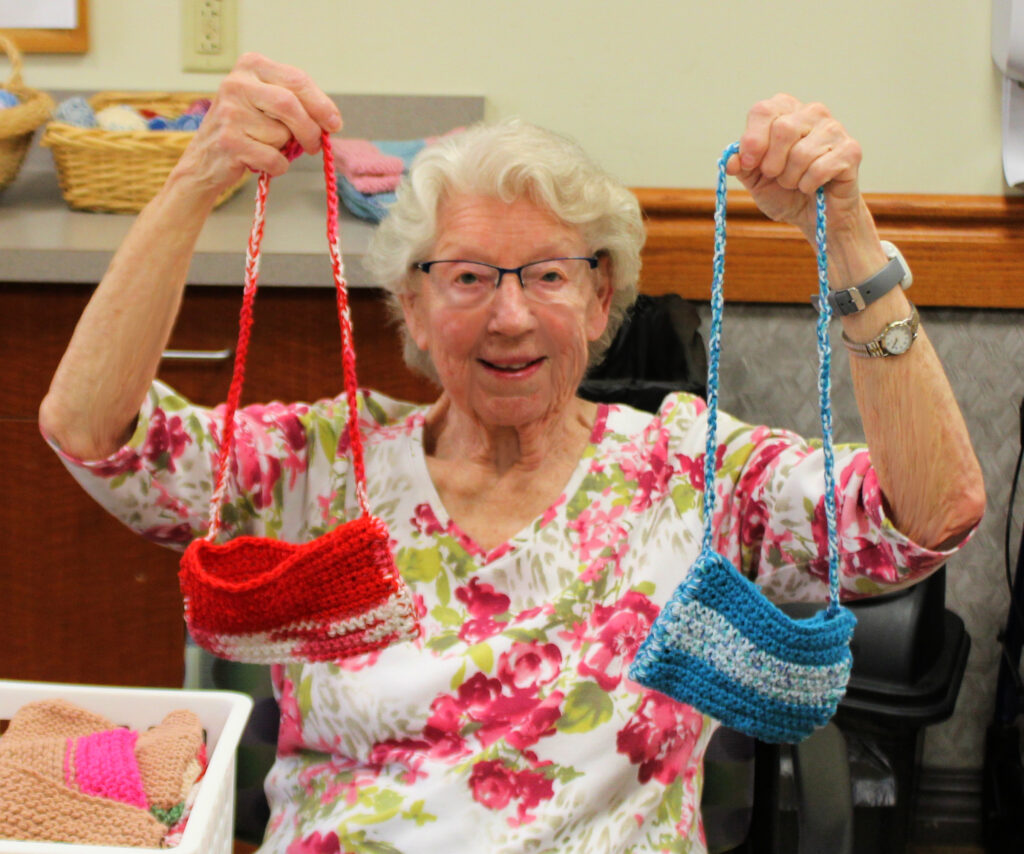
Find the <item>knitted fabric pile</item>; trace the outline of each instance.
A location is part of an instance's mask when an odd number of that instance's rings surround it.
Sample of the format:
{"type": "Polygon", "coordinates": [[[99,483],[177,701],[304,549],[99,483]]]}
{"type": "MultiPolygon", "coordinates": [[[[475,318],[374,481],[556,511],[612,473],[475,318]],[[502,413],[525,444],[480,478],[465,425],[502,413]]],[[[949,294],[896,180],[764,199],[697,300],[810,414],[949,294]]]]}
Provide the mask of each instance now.
{"type": "Polygon", "coordinates": [[[332,141],[338,192],[343,203],[354,216],[373,222],[380,222],[386,216],[388,208],[396,200],[396,190],[417,154],[425,148],[448,136],[461,132],[465,128],[457,127],[443,134],[418,139],[400,140],[372,140],[336,137],[332,141]]]}
{"type": "Polygon", "coordinates": [[[162,722],[142,732],[118,726],[103,717],[64,700],[46,700],[25,705],[14,715],[0,741],[0,838],[111,846],[168,847],[179,843],[206,764],[206,750],[201,723],[194,713],[184,709],[170,712],[162,722]]]}

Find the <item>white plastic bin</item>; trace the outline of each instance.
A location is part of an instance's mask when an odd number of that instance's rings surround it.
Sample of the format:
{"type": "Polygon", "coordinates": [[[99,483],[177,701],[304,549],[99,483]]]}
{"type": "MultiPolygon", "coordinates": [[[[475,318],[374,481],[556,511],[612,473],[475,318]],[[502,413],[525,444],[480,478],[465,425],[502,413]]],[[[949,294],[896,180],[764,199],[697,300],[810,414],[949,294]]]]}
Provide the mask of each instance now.
{"type": "Polygon", "coordinates": [[[123,854],[127,852],[155,852],[185,854],[231,854],[233,847],[235,778],[235,753],[253,704],[250,696],[233,692],[109,687],[0,680],[0,719],[9,721],[21,707],[30,702],[49,699],[64,699],[107,718],[116,724],[142,730],[160,723],[166,714],[177,709],[189,709],[197,714],[206,732],[208,763],[180,845],[167,849],[82,845],[63,843],[17,841],[0,839],[0,854],[123,854]]]}

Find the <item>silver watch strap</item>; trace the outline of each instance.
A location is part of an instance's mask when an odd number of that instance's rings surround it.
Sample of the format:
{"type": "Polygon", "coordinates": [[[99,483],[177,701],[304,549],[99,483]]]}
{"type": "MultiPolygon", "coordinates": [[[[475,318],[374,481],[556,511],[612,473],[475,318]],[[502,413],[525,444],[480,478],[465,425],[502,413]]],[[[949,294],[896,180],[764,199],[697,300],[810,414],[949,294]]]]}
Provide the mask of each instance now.
{"type": "Polygon", "coordinates": [[[904,319],[891,322],[874,338],[867,342],[853,342],[844,331],[841,336],[846,349],[855,355],[874,358],[885,357],[893,355],[900,355],[903,353],[890,353],[885,346],[885,337],[888,332],[897,327],[904,327],[910,335],[910,341],[906,350],[901,351],[905,353],[917,338],[920,321],[918,310],[914,304],[910,303],[911,313],[904,319]]]}

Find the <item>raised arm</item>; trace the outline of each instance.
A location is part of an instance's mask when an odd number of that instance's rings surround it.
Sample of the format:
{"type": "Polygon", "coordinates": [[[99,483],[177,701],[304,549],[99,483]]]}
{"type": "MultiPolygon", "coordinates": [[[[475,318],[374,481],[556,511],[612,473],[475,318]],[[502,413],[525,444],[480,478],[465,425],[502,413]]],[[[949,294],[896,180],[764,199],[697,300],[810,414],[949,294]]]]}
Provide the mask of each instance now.
{"type": "Polygon", "coordinates": [[[333,102],[299,69],[275,63],[257,54],[245,54],[222,83],[201,126],[161,190],[136,218],[80,319],[39,410],[40,428],[67,452],[84,460],[106,457],[124,443],[156,371],[178,312],[197,238],[220,193],[239,179],[246,169],[282,175],[289,165],[280,151],[293,135],[308,153],[319,151],[322,131],[335,132],[341,128],[341,118],[333,102]]]}
{"type": "MultiPolygon", "coordinates": [[[[983,515],[985,499],[981,472],[961,413],[941,365],[922,326],[910,348],[901,355],[874,358],[851,353],[849,358],[857,402],[872,460],[894,525],[921,545],[933,548],[955,545],[983,515]]],[[[858,285],[882,269],[889,262],[858,186],[861,147],[821,104],[804,104],[786,94],[759,103],[750,111],[738,154],[731,159],[727,172],[739,177],[768,217],[798,225],[813,246],[815,241],[815,191],[822,186],[826,188],[830,285],[834,291],[858,285]]],[[[898,286],[860,312],[842,316],[843,331],[852,342],[869,342],[890,323],[910,317],[912,305],[898,286]]]]}

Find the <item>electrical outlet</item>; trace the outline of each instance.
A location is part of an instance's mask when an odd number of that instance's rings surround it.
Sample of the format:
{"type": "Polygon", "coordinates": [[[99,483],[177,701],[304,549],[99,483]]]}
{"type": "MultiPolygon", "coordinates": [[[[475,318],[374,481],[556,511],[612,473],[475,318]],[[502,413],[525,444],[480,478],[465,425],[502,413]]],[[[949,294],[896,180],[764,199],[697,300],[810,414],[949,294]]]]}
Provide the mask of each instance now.
{"type": "Polygon", "coordinates": [[[196,47],[197,52],[204,55],[219,55],[223,47],[223,0],[205,0],[199,4],[198,15],[198,23],[196,47]]]}
{"type": "Polygon", "coordinates": [[[226,71],[231,69],[237,57],[237,0],[182,0],[182,51],[183,71],[226,71]]]}

